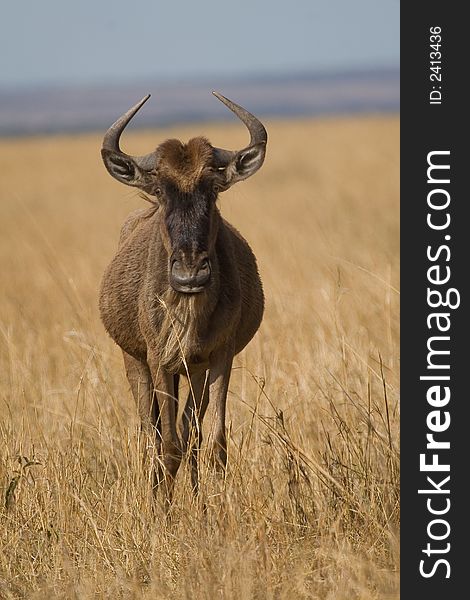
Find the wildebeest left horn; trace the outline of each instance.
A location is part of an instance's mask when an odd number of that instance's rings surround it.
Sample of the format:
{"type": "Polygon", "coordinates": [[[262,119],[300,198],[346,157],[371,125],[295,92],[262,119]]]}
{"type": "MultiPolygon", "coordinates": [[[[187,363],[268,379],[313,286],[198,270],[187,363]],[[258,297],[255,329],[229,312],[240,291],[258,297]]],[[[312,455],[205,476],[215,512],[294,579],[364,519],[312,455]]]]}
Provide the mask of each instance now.
{"type": "Polygon", "coordinates": [[[246,148],[241,151],[231,151],[217,148],[215,149],[221,159],[230,160],[238,153],[258,145],[262,145],[266,146],[268,136],[265,128],[261,122],[252,114],[242,107],[215,91],[212,91],[213,95],[217,97],[222,102],[245,124],[249,131],[250,135],[250,143],[246,148]]]}

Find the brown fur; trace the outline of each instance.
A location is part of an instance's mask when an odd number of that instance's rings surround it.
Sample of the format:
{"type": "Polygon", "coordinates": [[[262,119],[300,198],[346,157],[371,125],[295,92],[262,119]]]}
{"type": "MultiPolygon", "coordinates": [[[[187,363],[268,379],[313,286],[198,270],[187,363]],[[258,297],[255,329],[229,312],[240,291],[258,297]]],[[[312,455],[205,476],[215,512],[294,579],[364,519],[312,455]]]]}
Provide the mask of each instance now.
{"type": "Polygon", "coordinates": [[[262,290],[254,256],[247,243],[235,229],[218,215],[220,222],[216,246],[218,253],[211,286],[202,293],[193,295],[178,294],[169,286],[167,272],[167,256],[158,233],[163,216],[162,208],[154,207],[132,213],[122,228],[119,250],[104,274],[100,296],[100,311],[106,329],[123,350],[138,360],[145,360],[147,355],[147,341],[154,340],[161,364],[171,372],[186,375],[185,361],[190,372],[198,368],[203,361],[207,365],[213,349],[229,338],[234,342],[237,354],[248,343],[260,323],[264,304],[262,290]],[[154,260],[144,260],[147,256],[154,260]]]}
{"type": "MultiPolygon", "coordinates": [[[[260,326],[264,307],[264,298],[255,258],[248,244],[238,232],[222,218],[215,203],[221,168],[214,164],[213,148],[205,138],[193,138],[186,145],[177,140],[167,140],[156,149],[156,169],[146,175],[145,189],[154,189],[158,199],[151,207],[132,213],[122,227],[118,251],[103,275],[100,297],[100,313],[106,329],[123,351],[127,375],[138,406],[144,428],[148,431],[158,429],[157,444],[161,448],[169,499],[182,452],[187,450],[192,431],[196,432],[191,454],[193,487],[197,489],[197,454],[202,438],[200,426],[210,397],[215,405],[217,419],[213,443],[216,463],[224,469],[226,460],[225,405],[233,357],[245,347],[260,326]],[[210,276],[197,294],[176,291],[172,272],[174,264],[196,274],[206,258],[210,263],[210,276]],[[176,431],[178,380],[182,374],[191,380],[191,390],[183,412],[181,429],[182,442],[176,431]]],[[[136,182],[144,180],[136,169],[136,182]]]]}
{"type": "Polygon", "coordinates": [[[202,137],[190,139],[188,143],[184,144],[176,139],[167,140],[159,148],[158,152],[159,170],[160,174],[169,178],[185,193],[190,193],[194,191],[202,176],[210,167],[212,159],[212,147],[208,141],[202,137]]]}

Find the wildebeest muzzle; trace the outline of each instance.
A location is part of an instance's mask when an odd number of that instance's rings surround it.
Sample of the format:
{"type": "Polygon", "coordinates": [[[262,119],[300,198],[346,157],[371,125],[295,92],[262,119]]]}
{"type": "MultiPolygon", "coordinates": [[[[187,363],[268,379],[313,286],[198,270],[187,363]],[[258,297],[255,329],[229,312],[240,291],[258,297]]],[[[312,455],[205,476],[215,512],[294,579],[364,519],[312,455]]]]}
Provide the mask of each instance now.
{"type": "Polygon", "coordinates": [[[193,264],[186,264],[185,260],[173,258],[171,262],[170,273],[170,283],[173,289],[179,292],[191,294],[194,293],[202,292],[209,282],[211,275],[211,268],[209,258],[203,257],[193,264]]]}

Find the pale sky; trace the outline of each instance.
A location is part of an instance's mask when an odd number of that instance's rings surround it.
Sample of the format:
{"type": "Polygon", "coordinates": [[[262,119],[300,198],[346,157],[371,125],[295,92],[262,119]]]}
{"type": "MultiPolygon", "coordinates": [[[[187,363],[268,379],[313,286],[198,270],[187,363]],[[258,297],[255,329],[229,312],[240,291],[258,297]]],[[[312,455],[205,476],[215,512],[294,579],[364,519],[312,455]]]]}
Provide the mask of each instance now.
{"type": "Polygon", "coordinates": [[[169,0],[3,0],[0,13],[0,87],[24,85],[120,83],[160,78],[181,80],[203,76],[222,75],[229,77],[238,75],[284,73],[297,70],[326,71],[373,67],[399,67],[399,0],[238,0],[231,2],[216,0],[173,1],[169,0]]]}

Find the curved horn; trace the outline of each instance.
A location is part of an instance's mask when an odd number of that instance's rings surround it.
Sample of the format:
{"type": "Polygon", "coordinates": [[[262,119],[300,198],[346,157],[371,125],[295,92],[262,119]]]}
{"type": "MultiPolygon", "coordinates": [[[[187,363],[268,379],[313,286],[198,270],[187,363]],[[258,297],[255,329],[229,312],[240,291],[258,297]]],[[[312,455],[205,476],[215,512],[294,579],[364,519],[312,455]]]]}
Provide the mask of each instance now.
{"type": "Polygon", "coordinates": [[[145,170],[151,170],[155,165],[155,151],[143,156],[132,156],[128,155],[121,150],[119,145],[121,134],[130,121],[151,96],[149,94],[131,108],[118,119],[114,123],[107,131],[104,137],[102,147],[103,150],[109,150],[122,155],[130,157],[138,166],[145,170]]]}
{"type": "Polygon", "coordinates": [[[220,183],[218,188],[222,191],[227,189],[237,182],[246,179],[258,171],[264,162],[268,136],[265,128],[259,120],[245,109],[218,93],[214,91],[212,93],[223,103],[245,124],[249,131],[250,135],[250,144],[244,148],[236,151],[217,148],[213,148],[215,164],[219,172],[220,183]]]}
{"type": "MultiPolygon", "coordinates": [[[[249,147],[253,146],[257,144],[267,143],[267,138],[268,138],[266,130],[262,123],[252,114],[242,107],[233,102],[216,91],[212,91],[213,95],[219,99],[223,103],[245,124],[249,131],[251,137],[249,147]]],[[[228,152],[221,149],[224,152],[228,152]]]]}

